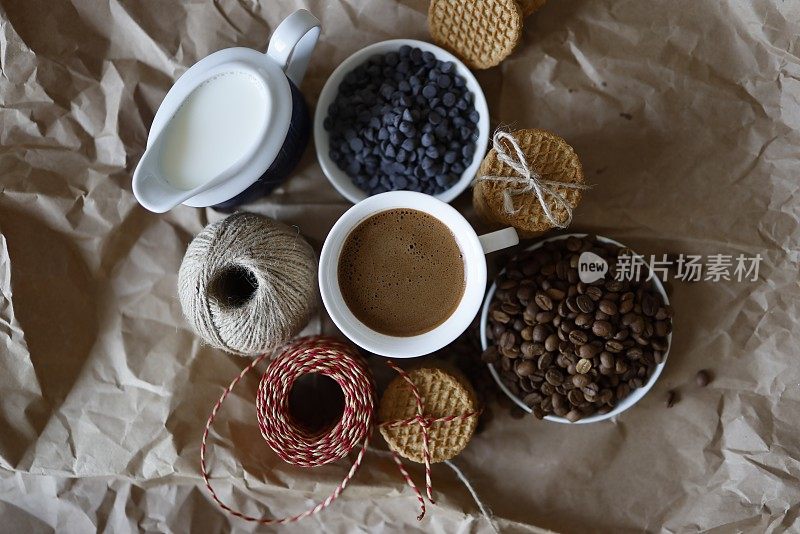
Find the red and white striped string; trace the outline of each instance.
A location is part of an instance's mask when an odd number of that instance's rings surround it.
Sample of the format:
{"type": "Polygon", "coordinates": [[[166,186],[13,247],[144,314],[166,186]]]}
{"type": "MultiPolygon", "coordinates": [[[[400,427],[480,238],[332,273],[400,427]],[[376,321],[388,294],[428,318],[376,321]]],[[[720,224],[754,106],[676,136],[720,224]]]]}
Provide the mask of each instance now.
{"type": "MultiPolygon", "coordinates": [[[[268,355],[258,357],[235,377],[215,404],[205,426],[200,451],[202,476],[212,497],[224,510],[241,519],[262,524],[285,524],[301,520],[326,508],[340,496],[361,465],[371,437],[375,407],[375,386],[370,372],[365,362],[353,347],[330,337],[315,336],[300,339],[284,348],[270,363],[259,384],[256,401],[259,426],[263,438],[281,459],[290,464],[305,467],[321,466],[341,459],[357,446],[361,447],[349,471],[330,495],[310,509],[299,514],[283,518],[256,517],[231,508],[218,497],[209,480],[206,457],[207,442],[209,431],[223,403],[236,385],[268,355]],[[341,420],[327,432],[311,434],[294,423],[289,414],[289,394],[295,381],[301,376],[314,373],[324,375],[336,381],[344,394],[344,408],[341,420]]],[[[429,501],[433,504],[429,444],[429,427],[434,424],[477,417],[478,412],[435,418],[425,417],[423,409],[423,400],[416,386],[407,374],[392,362],[386,362],[408,382],[415,399],[417,412],[415,417],[403,420],[383,422],[382,426],[394,427],[419,424],[422,428],[425,465],[426,493],[429,501]]],[[[424,517],[426,509],[424,499],[397,455],[393,453],[394,460],[401,474],[416,495],[421,507],[420,520],[424,517]]]]}

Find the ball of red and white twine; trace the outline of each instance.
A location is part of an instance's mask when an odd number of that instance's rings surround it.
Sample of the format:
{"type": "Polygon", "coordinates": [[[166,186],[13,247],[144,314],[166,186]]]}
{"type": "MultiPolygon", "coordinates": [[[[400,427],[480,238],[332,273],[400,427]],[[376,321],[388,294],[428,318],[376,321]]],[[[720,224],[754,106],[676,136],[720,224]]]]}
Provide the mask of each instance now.
{"type": "MultiPolygon", "coordinates": [[[[329,496],[307,511],[285,518],[255,517],[233,509],[222,502],[210,484],[206,461],[206,444],[209,431],[223,402],[242,378],[268,355],[264,354],[253,361],[227,387],[215,405],[204,429],[201,447],[201,471],[207,487],[213,498],[223,509],[242,519],[263,524],[284,524],[297,521],[324,509],[337,499],[360,467],[372,433],[376,399],[374,381],[367,365],[354,348],[333,338],[318,336],[302,338],[284,348],[270,363],[260,381],[256,398],[258,421],[262,436],[273,451],[287,463],[303,467],[313,467],[325,465],[341,459],[360,444],[360,449],[348,473],[329,496]],[[342,390],[344,397],[344,408],[341,420],[328,431],[321,433],[310,433],[292,421],[289,409],[289,394],[296,380],[302,376],[313,373],[324,375],[336,381],[342,390]]],[[[427,444],[427,430],[430,425],[459,418],[476,417],[480,412],[437,418],[427,418],[422,412],[422,403],[415,385],[402,369],[389,362],[390,366],[405,378],[418,400],[418,413],[412,419],[380,423],[390,426],[420,424],[427,444]]],[[[416,495],[421,507],[420,520],[425,516],[425,503],[422,495],[405,469],[399,457],[392,453],[401,474],[416,495]]],[[[428,498],[433,504],[430,468],[430,461],[425,461],[426,489],[428,498]]]]}

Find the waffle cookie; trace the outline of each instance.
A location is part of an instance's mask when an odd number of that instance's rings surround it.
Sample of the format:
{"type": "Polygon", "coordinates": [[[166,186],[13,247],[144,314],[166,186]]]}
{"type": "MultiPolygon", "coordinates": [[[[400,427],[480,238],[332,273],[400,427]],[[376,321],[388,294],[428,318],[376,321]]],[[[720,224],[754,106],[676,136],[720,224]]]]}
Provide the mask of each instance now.
{"type": "MultiPolygon", "coordinates": [[[[515,213],[507,213],[504,204],[504,192],[506,188],[516,186],[494,181],[481,181],[481,176],[519,176],[514,170],[499,160],[494,147],[484,159],[479,170],[473,191],[473,206],[482,220],[492,227],[514,226],[522,238],[534,237],[554,227],[546,217],[536,194],[532,192],[512,196],[515,213]]],[[[525,155],[530,168],[541,176],[543,180],[585,184],[585,180],[581,164],[573,148],[562,138],[545,130],[535,129],[518,130],[511,134],[517,141],[525,155]]],[[[562,195],[573,210],[577,207],[582,197],[582,190],[558,187],[554,189],[562,195]]],[[[559,205],[551,195],[545,195],[545,200],[553,215],[559,222],[567,220],[567,213],[563,206],[559,205]]]]}
{"type": "Polygon", "coordinates": [[[521,8],[523,16],[526,17],[532,14],[537,11],[545,4],[546,0],[517,0],[521,8]]]}
{"type": "MultiPolygon", "coordinates": [[[[474,391],[466,380],[440,368],[432,367],[424,367],[407,373],[416,386],[422,398],[424,418],[439,418],[477,412],[477,401],[474,391]]],[[[478,421],[478,414],[465,418],[459,418],[445,422],[432,422],[429,428],[429,443],[430,461],[433,463],[445,461],[458,455],[466,446],[472,437],[478,421]]],[[[389,385],[382,397],[379,408],[379,419],[382,423],[412,419],[417,415],[416,399],[410,386],[402,376],[397,376],[389,385]]],[[[424,463],[422,426],[416,422],[410,425],[394,426],[380,426],[380,431],[390,448],[401,456],[415,462],[424,463]]]]}
{"type": "Polygon", "coordinates": [[[461,59],[471,68],[484,69],[496,66],[510,54],[520,41],[522,29],[522,10],[515,0],[432,0],[429,8],[428,21],[430,34],[437,44],[449,50],[461,59]]]}

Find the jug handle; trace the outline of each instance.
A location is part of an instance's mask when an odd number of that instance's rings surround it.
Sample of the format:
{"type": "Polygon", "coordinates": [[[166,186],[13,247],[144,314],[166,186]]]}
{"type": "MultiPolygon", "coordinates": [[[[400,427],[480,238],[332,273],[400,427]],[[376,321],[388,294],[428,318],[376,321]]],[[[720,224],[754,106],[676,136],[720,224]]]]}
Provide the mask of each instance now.
{"type": "Polygon", "coordinates": [[[300,9],[291,14],[276,28],[270,40],[266,54],[276,62],[294,84],[299,86],[303,79],[312,53],[320,33],[321,23],[316,17],[306,10],[300,9]]]}

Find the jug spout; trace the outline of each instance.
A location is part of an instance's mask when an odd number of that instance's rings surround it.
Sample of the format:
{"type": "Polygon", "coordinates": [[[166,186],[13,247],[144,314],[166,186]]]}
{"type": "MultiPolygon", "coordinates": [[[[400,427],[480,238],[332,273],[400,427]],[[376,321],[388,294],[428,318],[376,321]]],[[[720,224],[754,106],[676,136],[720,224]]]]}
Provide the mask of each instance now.
{"type": "Polygon", "coordinates": [[[208,187],[199,187],[188,191],[174,187],[162,174],[158,156],[157,144],[155,144],[146,150],[133,174],[132,187],[134,195],[140,204],[147,209],[156,213],[163,213],[201,192],[208,187]]]}

